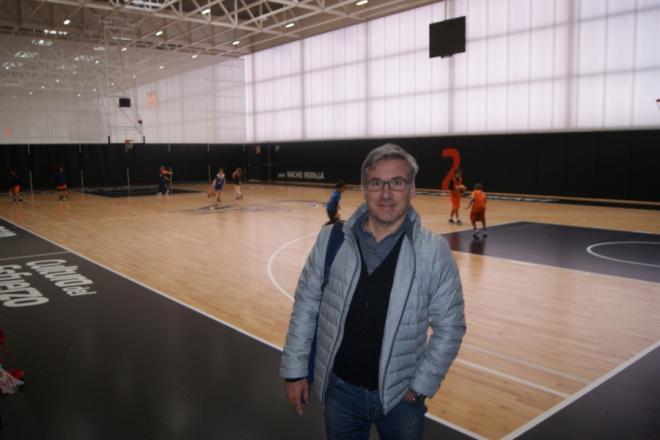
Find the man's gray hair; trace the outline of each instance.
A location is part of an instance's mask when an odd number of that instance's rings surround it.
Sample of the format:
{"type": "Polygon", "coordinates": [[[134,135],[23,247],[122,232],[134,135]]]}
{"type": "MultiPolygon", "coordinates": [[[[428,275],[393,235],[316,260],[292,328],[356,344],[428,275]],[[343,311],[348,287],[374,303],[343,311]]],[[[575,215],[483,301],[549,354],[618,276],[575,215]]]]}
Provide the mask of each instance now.
{"type": "Polygon", "coordinates": [[[368,172],[372,170],[378,161],[386,159],[400,159],[406,162],[408,169],[408,175],[407,177],[409,182],[414,182],[419,169],[418,165],[415,158],[401,147],[391,143],[387,143],[372,150],[366,157],[361,168],[361,183],[364,188],[366,185],[368,172]]]}

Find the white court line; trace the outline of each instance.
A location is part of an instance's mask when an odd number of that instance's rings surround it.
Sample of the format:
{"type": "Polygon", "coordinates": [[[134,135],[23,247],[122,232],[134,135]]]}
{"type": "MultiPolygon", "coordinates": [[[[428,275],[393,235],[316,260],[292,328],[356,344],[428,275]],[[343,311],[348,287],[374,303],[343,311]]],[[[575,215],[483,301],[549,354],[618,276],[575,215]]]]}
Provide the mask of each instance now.
{"type": "Polygon", "coordinates": [[[604,375],[567,399],[561,402],[518,428],[505,436],[500,440],[511,440],[519,436],[528,431],[561,410],[585,395],[637,361],[660,346],[660,339],[647,348],[604,375]]]}
{"type": "Polygon", "coordinates": [[[497,370],[482,366],[478,364],[460,359],[456,358],[455,362],[460,363],[472,368],[487,372],[487,373],[507,379],[547,393],[566,398],[570,397],[570,394],[568,394],[555,390],[549,388],[523,379],[521,379],[509,374],[501,372],[497,370]]]}
{"type": "Polygon", "coordinates": [[[463,434],[471,437],[476,440],[488,440],[487,438],[468,430],[467,429],[453,423],[440,417],[436,416],[432,414],[426,413],[426,417],[433,420],[437,423],[447,426],[463,434]]]}
{"type": "Polygon", "coordinates": [[[314,232],[295,239],[289,241],[285,243],[272,253],[268,261],[267,266],[267,273],[269,278],[278,291],[284,295],[288,298],[292,300],[294,299],[293,295],[289,294],[277,281],[274,276],[272,272],[272,268],[273,262],[277,255],[284,249],[294,243],[310,237],[318,235],[318,232],[314,232]]]}
{"type": "Polygon", "coordinates": [[[28,255],[12,257],[4,258],[0,258],[0,261],[12,260],[19,259],[23,259],[37,257],[56,255],[70,253],[69,251],[59,251],[61,252],[57,252],[45,253],[28,255]]]}
{"type": "Polygon", "coordinates": [[[574,381],[584,384],[590,384],[589,380],[559,371],[551,368],[545,367],[520,359],[512,357],[467,343],[463,342],[462,345],[467,348],[485,353],[489,355],[503,359],[513,363],[517,363],[532,368],[542,371],[574,381]]]}
{"type": "Polygon", "coordinates": [[[60,244],[42,236],[30,230],[10,221],[3,217],[0,217],[3,220],[29,233],[61,248],[87,261],[134,283],[148,290],[158,294],[176,303],[230,328],[240,333],[279,351],[282,351],[282,347],[278,346],[255,335],[250,334],[242,329],[181,301],[145,284],[117,271],[78,253],[60,244]]]}
{"type": "Polygon", "coordinates": [[[593,256],[611,261],[628,264],[639,265],[649,267],[660,268],[660,265],[626,260],[621,259],[607,256],[597,253],[593,249],[600,246],[614,245],[621,244],[638,244],[655,245],[660,246],[660,242],[638,241],[618,241],[616,242],[604,242],[593,244],[587,247],[586,251],[593,256]]]}

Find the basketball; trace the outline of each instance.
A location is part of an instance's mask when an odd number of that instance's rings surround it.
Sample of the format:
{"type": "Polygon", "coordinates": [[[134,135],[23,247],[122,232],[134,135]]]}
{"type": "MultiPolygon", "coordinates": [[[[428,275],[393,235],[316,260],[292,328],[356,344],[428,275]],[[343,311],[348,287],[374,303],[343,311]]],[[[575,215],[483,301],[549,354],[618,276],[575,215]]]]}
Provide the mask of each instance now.
{"type": "Polygon", "coordinates": [[[458,187],[458,191],[461,193],[465,192],[467,188],[466,187],[465,185],[459,185],[458,187]]]}

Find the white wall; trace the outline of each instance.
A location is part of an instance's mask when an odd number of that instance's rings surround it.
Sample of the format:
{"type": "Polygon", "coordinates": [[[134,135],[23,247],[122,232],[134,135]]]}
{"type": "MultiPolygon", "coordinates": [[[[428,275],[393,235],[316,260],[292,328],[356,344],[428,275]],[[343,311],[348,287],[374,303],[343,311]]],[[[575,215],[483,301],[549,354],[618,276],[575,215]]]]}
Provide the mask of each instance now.
{"type": "Polygon", "coordinates": [[[449,58],[428,59],[428,24],[445,19],[444,1],[256,53],[246,57],[247,107],[247,137],[249,141],[320,139],[362,137],[436,135],[450,133],[480,133],[602,129],[624,129],[660,126],[660,111],[654,102],[660,95],[660,51],[657,46],[660,17],[660,0],[451,0],[449,17],[467,15],[467,51],[449,58]]]}
{"type": "Polygon", "coordinates": [[[144,134],[148,143],[219,143],[244,142],[246,130],[245,103],[244,61],[240,59],[229,59],[216,64],[155,82],[138,88],[139,113],[143,120],[144,134]],[[155,97],[150,100],[148,95],[155,97]]]}
{"type": "Polygon", "coordinates": [[[74,143],[90,143],[105,142],[103,117],[96,100],[60,94],[45,97],[37,93],[19,97],[3,97],[0,102],[0,144],[74,143]]]}
{"type": "MultiPolygon", "coordinates": [[[[227,59],[214,64],[138,87],[136,93],[123,93],[133,99],[132,104],[137,100],[137,113],[143,119],[143,132],[148,143],[221,143],[244,142],[246,131],[244,61],[240,59],[227,59]],[[147,102],[148,93],[155,95],[155,101],[147,102]]],[[[37,91],[32,95],[0,98],[0,144],[89,143],[106,143],[110,134],[112,142],[122,143],[126,138],[141,142],[137,129],[131,128],[136,124],[132,109],[119,109],[117,97],[103,99],[77,98],[75,93],[43,95],[37,91]]]]}

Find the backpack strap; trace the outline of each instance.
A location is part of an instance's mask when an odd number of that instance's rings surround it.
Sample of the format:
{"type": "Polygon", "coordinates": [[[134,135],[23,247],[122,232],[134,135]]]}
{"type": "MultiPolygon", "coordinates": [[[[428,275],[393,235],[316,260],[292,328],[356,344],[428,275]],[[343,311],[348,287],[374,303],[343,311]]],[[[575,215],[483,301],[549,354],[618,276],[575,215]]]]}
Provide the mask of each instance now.
{"type": "Polygon", "coordinates": [[[345,222],[339,222],[334,223],[330,235],[326,250],[324,269],[324,274],[322,288],[326,286],[328,281],[330,269],[337,253],[343,242],[344,236],[343,227],[345,222]]]}
{"type": "MultiPolygon", "coordinates": [[[[343,230],[344,222],[339,221],[333,224],[326,250],[322,288],[322,295],[328,281],[330,269],[336,255],[344,240],[344,234],[343,230]]],[[[308,375],[307,377],[309,384],[313,383],[314,367],[316,351],[318,324],[318,315],[316,321],[316,328],[312,342],[310,355],[308,361],[308,375]]]]}

